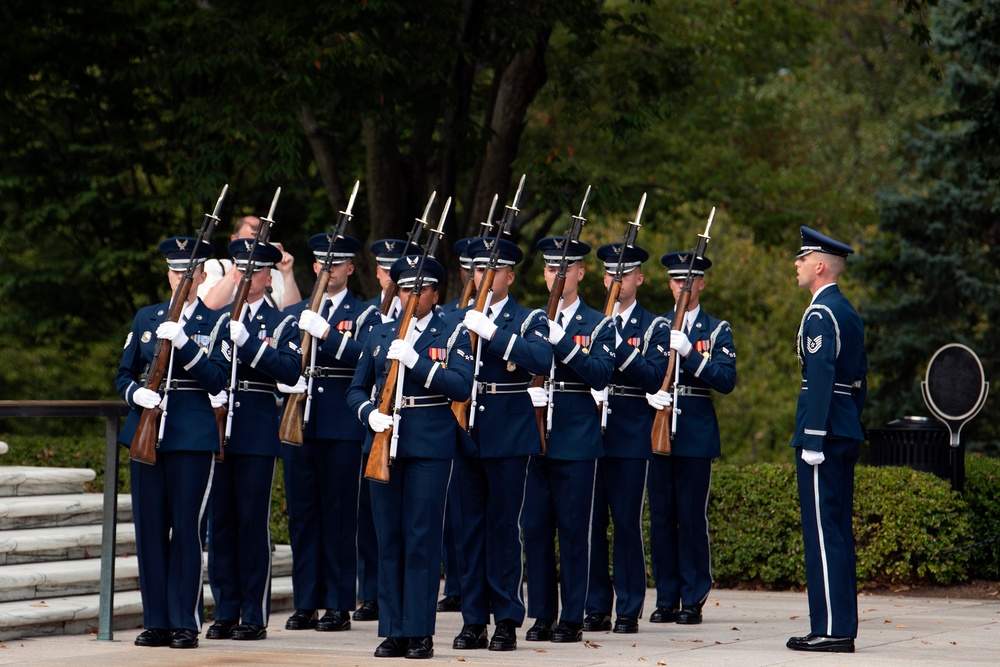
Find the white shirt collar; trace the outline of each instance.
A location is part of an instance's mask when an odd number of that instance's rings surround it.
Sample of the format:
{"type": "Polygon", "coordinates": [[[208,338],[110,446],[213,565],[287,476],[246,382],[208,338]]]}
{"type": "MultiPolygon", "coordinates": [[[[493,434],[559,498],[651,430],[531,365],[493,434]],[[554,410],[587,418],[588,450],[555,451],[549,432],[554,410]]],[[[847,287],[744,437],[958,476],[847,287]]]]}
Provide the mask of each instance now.
{"type": "Polygon", "coordinates": [[[631,314],[635,308],[637,301],[633,301],[632,304],[623,310],[619,310],[616,317],[621,316],[623,322],[627,322],[629,319],[631,314]]]}
{"type": "Polygon", "coordinates": [[[833,283],[829,283],[821,287],[813,294],[812,299],[810,303],[815,303],[816,300],[824,290],[836,284],[835,282],[833,283]]]}
{"type": "Polygon", "coordinates": [[[346,297],[347,293],[347,289],[343,289],[338,293],[332,296],[333,297],[327,296],[325,298],[331,301],[330,314],[332,314],[342,303],[346,297]]]}
{"type": "Polygon", "coordinates": [[[578,309],[581,302],[579,296],[571,305],[565,308],[560,311],[563,316],[564,326],[571,321],[573,316],[578,309]]]}
{"type": "Polygon", "coordinates": [[[495,320],[496,316],[500,313],[507,302],[510,296],[505,296],[502,300],[491,305],[490,305],[488,309],[489,313],[492,313],[492,319],[495,320]]]}

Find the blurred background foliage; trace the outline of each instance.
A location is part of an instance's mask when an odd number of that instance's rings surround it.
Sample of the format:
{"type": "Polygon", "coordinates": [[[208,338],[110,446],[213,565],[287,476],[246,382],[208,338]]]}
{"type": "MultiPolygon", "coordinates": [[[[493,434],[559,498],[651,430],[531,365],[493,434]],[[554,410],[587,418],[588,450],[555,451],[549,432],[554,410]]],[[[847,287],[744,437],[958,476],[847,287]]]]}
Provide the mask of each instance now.
{"type": "MultiPolygon", "coordinates": [[[[594,186],[582,239],[595,246],[620,239],[643,193],[648,195],[638,242],[654,256],[692,247],[713,206],[718,207],[708,252],[712,262],[704,309],[731,322],[739,356],[737,390],[717,401],[727,462],[786,461],[799,379],[793,339],[809,295],[796,288],[792,263],[803,223],[851,243],[859,253],[841,284],[867,321],[871,362],[868,426],[922,410],[917,385],[936,347],[957,340],[973,346],[996,379],[997,258],[998,204],[998,0],[818,0],[814,2],[691,0],[458,0],[449,4],[426,0],[133,2],[7,0],[0,9],[0,118],[0,399],[115,398],[112,379],[125,333],[136,308],[167,297],[163,265],[154,247],[165,236],[193,233],[225,182],[231,186],[216,244],[221,249],[235,216],[264,212],[277,185],[283,188],[273,237],[293,252],[303,293],[313,282],[305,239],[331,226],[356,179],[362,184],[350,233],[366,241],[405,234],[432,189],[454,199],[446,240],[474,234],[495,192],[507,203],[522,172],[527,184],[514,237],[526,251],[514,292],[526,304],[543,305],[546,296],[534,240],[565,231],[587,185],[594,186]]],[[[656,313],[672,309],[666,270],[650,260],[639,300],[656,313]]],[[[999,436],[992,401],[962,433],[972,448],[992,450],[999,436]]],[[[591,256],[581,295],[598,308],[605,299],[600,267],[591,256]]],[[[375,290],[369,257],[361,257],[352,288],[365,296],[375,290]]],[[[7,420],[0,431],[39,430],[39,422],[7,420]]],[[[43,427],[64,434],[78,428],[65,419],[43,427]]]]}

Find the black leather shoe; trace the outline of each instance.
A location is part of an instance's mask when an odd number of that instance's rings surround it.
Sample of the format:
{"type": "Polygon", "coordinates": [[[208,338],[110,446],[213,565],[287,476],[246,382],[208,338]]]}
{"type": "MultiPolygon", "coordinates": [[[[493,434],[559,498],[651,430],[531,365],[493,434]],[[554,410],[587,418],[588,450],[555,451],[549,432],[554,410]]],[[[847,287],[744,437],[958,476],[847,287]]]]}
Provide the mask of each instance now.
{"type": "Polygon", "coordinates": [[[786,644],[787,648],[799,651],[853,653],[855,652],[855,639],[848,637],[833,637],[815,634],[811,633],[805,637],[791,637],[786,644]]]}
{"type": "Polygon", "coordinates": [[[206,632],[206,639],[230,639],[232,635],[232,630],[236,624],[232,621],[216,620],[208,629],[206,632]]]}
{"type": "Polygon", "coordinates": [[[410,659],[428,659],[432,658],[434,654],[432,637],[414,637],[409,640],[409,644],[405,652],[405,658],[410,659]]]}
{"type": "Polygon", "coordinates": [[[436,612],[461,612],[461,596],[447,595],[436,604],[436,612]]]}
{"type": "Polygon", "coordinates": [[[657,607],[650,617],[648,622],[655,623],[673,623],[676,621],[677,613],[677,609],[670,607],[657,607]]]}
{"type": "Polygon", "coordinates": [[[172,639],[172,635],[168,630],[162,629],[146,629],[135,638],[134,643],[136,646],[149,647],[160,647],[170,645],[172,639]]]}
{"type": "Polygon", "coordinates": [[[580,623],[568,622],[562,621],[552,630],[551,641],[557,643],[570,643],[582,641],[582,626],[580,623]]]}
{"type": "Polygon", "coordinates": [[[619,616],[616,620],[614,625],[613,632],[620,634],[629,634],[638,632],[638,620],[636,617],[628,616],[619,616]]]}
{"type": "Polygon", "coordinates": [[[346,631],[351,629],[351,617],[349,611],[339,610],[327,610],[323,617],[315,624],[315,630],[325,632],[342,631],[346,631]]]}
{"type": "Polygon", "coordinates": [[[587,631],[606,631],[612,628],[610,615],[595,613],[587,615],[583,622],[582,628],[587,631]]]}
{"type": "Polygon", "coordinates": [[[267,636],[266,626],[255,624],[248,624],[244,623],[236,626],[232,629],[232,640],[249,641],[264,640],[267,636]]]}
{"type": "Polygon", "coordinates": [[[199,635],[195,630],[189,629],[178,629],[174,631],[172,639],[169,645],[170,648],[181,649],[190,649],[197,648],[199,643],[199,635]]]}
{"type": "Polygon", "coordinates": [[[456,636],[453,642],[453,649],[460,650],[469,650],[486,648],[488,643],[486,624],[465,624],[458,636],[456,636]]]}
{"type": "Polygon", "coordinates": [[[531,628],[525,633],[525,641],[550,641],[552,633],[553,620],[547,619],[537,619],[531,628]]]}
{"type": "Polygon", "coordinates": [[[384,640],[376,649],[374,653],[374,657],[402,657],[406,654],[408,643],[407,638],[397,637],[389,637],[384,640]]]}
{"type": "Polygon", "coordinates": [[[493,651],[512,651],[516,649],[517,642],[516,637],[516,623],[512,620],[507,619],[498,622],[495,629],[493,636],[489,643],[488,650],[493,651]]]}
{"type": "Polygon", "coordinates": [[[310,609],[296,610],[287,620],[285,626],[285,630],[305,630],[315,628],[317,623],[317,615],[316,610],[310,609]]]}
{"type": "Polygon", "coordinates": [[[676,624],[700,624],[702,621],[701,605],[683,605],[676,616],[676,624]]]}
{"type": "Polygon", "coordinates": [[[360,607],[353,612],[353,620],[358,621],[377,621],[379,617],[379,609],[377,601],[371,600],[363,600],[360,607]]]}

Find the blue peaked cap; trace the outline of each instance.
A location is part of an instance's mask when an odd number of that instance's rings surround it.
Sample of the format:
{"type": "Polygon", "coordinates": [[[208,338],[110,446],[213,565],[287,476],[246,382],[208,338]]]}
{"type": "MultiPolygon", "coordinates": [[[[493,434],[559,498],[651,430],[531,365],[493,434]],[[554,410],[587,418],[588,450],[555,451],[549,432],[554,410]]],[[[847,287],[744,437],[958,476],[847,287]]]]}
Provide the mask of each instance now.
{"type": "Polygon", "coordinates": [[[796,256],[802,257],[812,252],[819,252],[842,257],[846,257],[854,252],[852,247],[805,226],[800,226],[801,240],[801,247],[796,256]]]}

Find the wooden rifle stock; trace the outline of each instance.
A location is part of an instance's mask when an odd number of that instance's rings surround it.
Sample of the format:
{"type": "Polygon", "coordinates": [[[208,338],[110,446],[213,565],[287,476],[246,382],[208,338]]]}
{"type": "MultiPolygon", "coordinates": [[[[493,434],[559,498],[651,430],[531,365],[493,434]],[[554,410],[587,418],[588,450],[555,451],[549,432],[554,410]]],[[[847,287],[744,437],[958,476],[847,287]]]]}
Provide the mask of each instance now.
{"type": "MultiPolygon", "coordinates": [[[[386,484],[389,480],[389,470],[390,444],[393,428],[392,426],[381,432],[375,433],[365,472],[366,479],[386,484]]],[[[384,414],[389,415],[392,411],[399,371],[399,360],[388,361],[388,370],[385,381],[381,389],[379,403],[375,408],[384,414]]],[[[410,325],[416,310],[420,295],[414,291],[408,300],[407,305],[400,317],[397,335],[397,340],[404,340],[408,334],[410,325]]]]}
{"type": "MultiPolygon", "coordinates": [[[[474,309],[482,314],[490,305],[486,302],[491,292],[490,288],[496,274],[496,268],[487,268],[485,272],[476,295],[474,309]]],[[[469,410],[471,403],[471,397],[463,401],[452,401],[451,409],[462,429],[469,430],[469,410]]],[[[478,334],[469,330],[470,346],[474,355],[479,338],[478,334]]],[[[468,282],[474,284],[474,279],[468,282]]],[[[463,290],[463,299],[466,298],[463,290]]],[[[459,303],[467,303],[467,300],[459,303]]]]}
{"type": "MultiPolygon", "coordinates": [[[[558,315],[559,307],[565,285],[565,275],[561,276],[557,275],[553,282],[546,308],[546,315],[549,320],[555,320],[558,315]]],[[[545,454],[547,450],[546,435],[547,407],[536,407],[536,420],[540,436],[541,454],[545,454]]],[[[531,387],[536,388],[540,388],[544,386],[546,378],[544,375],[537,375],[532,380],[531,387]]]]}
{"type": "MultiPolygon", "coordinates": [[[[653,454],[670,455],[672,450],[671,435],[672,416],[674,405],[655,411],[651,436],[653,454]]],[[[674,320],[671,329],[678,331],[683,329],[685,317],[690,299],[690,289],[688,288],[681,293],[674,316],[674,320]]],[[[677,364],[679,363],[679,354],[677,350],[671,349],[669,354],[668,363],[664,379],[661,386],[661,391],[670,391],[673,387],[677,364]]]]}

